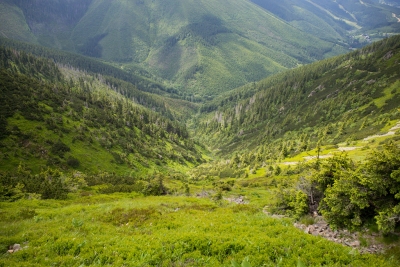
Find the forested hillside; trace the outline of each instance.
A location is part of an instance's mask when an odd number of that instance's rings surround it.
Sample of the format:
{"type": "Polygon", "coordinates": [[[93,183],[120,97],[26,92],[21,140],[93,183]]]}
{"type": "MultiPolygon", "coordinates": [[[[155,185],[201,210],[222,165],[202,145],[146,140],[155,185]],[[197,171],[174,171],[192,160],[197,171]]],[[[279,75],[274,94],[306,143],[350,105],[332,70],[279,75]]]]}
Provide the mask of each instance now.
{"type": "Polygon", "coordinates": [[[50,59],[59,64],[62,64],[94,74],[99,73],[120,80],[127,82],[134,85],[136,91],[144,91],[157,94],[163,96],[169,96],[175,98],[185,98],[185,95],[174,89],[164,86],[159,83],[155,82],[150,73],[139,70],[133,74],[122,69],[111,65],[111,64],[77,54],[61,51],[62,50],[51,49],[41,46],[18,41],[6,38],[0,37],[0,45],[7,47],[11,47],[18,50],[22,50],[33,55],[50,59]]]}
{"type": "Polygon", "coordinates": [[[400,166],[399,130],[400,124],[400,36],[395,36],[346,55],[325,60],[279,74],[224,95],[201,108],[198,116],[193,118],[192,128],[199,141],[210,146],[220,160],[199,166],[191,171],[192,178],[197,181],[215,180],[219,176],[219,185],[223,191],[230,191],[233,183],[228,180],[233,177],[239,178],[243,187],[262,187],[275,192],[272,203],[268,203],[268,211],[272,213],[288,214],[298,218],[308,213],[322,214],[333,229],[344,227],[354,230],[373,225],[383,233],[398,232],[400,213],[398,170],[400,166]]]}
{"type": "Polygon", "coordinates": [[[236,90],[236,91],[223,95],[211,102],[203,105],[199,116],[194,119],[195,131],[210,145],[222,149],[221,154],[231,153],[235,151],[257,149],[262,146],[269,150],[280,148],[272,153],[276,159],[315,147],[318,142],[326,144],[335,144],[348,140],[359,140],[380,130],[388,121],[398,119],[399,85],[400,38],[396,36],[374,44],[355,52],[325,60],[279,74],[236,90]]]}
{"type": "MultiPolygon", "coordinates": [[[[46,59],[35,57],[24,52],[1,47],[0,56],[0,83],[1,93],[0,100],[1,112],[0,116],[1,168],[2,185],[10,190],[22,182],[29,193],[39,193],[25,172],[35,175],[50,170],[98,176],[91,183],[104,183],[133,185],[138,177],[142,179],[157,172],[181,175],[181,169],[203,161],[197,145],[190,139],[186,126],[175,119],[173,112],[167,107],[168,100],[161,101],[158,97],[139,91],[131,84],[99,74],[94,75],[63,65],[57,65],[46,59]]],[[[179,100],[170,99],[171,106],[178,104],[179,100]]]]}

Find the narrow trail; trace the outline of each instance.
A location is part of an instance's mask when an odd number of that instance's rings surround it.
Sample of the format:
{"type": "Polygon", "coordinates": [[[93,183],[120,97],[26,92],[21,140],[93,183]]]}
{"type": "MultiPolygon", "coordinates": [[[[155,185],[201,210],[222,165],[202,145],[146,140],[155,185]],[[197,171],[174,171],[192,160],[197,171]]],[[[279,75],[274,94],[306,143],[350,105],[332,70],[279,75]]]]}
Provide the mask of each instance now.
{"type": "MultiPolygon", "coordinates": [[[[395,126],[391,127],[387,133],[383,134],[378,134],[366,137],[361,141],[368,141],[372,139],[383,137],[392,136],[396,134],[397,130],[399,130],[400,128],[400,120],[395,126]]],[[[343,152],[351,151],[362,148],[362,146],[357,147],[353,146],[354,147],[341,147],[337,148],[337,151],[337,152],[343,152]]],[[[302,158],[305,160],[303,161],[309,161],[315,159],[319,156],[306,156],[302,158]]],[[[296,165],[300,163],[299,161],[295,161],[291,162],[283,162],[281,163],[288,166],[291,165],[296,165]]],[[[320,155],[319,158],[322,159],[331,157],[335,154],[329,153],[329,154],[324,155],[320,155]]],[[[332,152],[335,153],[336,151],[332,152]]]]}
{"type": "Polygon", "coordinates": [[[396,130],[400,129],[400,123],[399,121],[396,125],[389,129],[389,130],[386,134],[378,135],[379,134],[371,136],[370,136],[363,139],[364,141],[368,141],[368,140],[376,138],[389,136],[394,135],[396,134],[396,130]]]}
{"type": "Polygon", "coordinates": [[[392,17],[396,18],[398,21],[399,24],[400,22],[400,18],[396,16],[398,15],[394,14],[396,13],[392,13],[392,17]]]}

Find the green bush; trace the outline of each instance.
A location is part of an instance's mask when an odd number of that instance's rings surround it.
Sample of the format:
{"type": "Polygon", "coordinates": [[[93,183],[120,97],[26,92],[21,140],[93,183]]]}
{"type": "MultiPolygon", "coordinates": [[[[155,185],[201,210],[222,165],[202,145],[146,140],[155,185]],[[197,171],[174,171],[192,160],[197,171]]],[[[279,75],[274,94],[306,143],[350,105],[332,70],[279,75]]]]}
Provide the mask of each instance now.
{"type": "Polygon", "coordinates": [[[63,157],[65,153],[70,151],[71,149],[65,144],[60,140],[59,139],[56,143],[55,142],[51,148],[51,152],[55,155],[59,155],[57,156],[63,157]]]}
{"type": "MultiPolygon", "coordinates": [[[[383,150],[373,152],[365,163],[356,168],[342,168],[338,169],[331,175],[330,180],[324,192],[324,197],[321,202],[319,209],[332,225],[338,227],[346,227],[350,228],[359,227],[370,218],[374,216],[378,225],[380,230],[384,233],[388,233],[393,231],[400,221],[400,148],[396,145],[392,143],[385,145],[383,150]]],[[[320,179],[320,183],[324,189],[325,185],[320,179]]]]}
{"type": "Polygon", "coordinates": [[[69,158],[68,156],[67,163],[70,167],[71,167],[75,169],[79,168],[80,164],[80,161],[77,159],[71,156],[69,158]]]}

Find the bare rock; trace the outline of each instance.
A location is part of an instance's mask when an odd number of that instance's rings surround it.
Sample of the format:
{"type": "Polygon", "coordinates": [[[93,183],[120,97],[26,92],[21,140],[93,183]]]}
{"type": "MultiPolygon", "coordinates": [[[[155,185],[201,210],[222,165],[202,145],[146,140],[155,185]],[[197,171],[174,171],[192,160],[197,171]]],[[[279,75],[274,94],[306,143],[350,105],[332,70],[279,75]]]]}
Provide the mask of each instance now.
{"type": "Polygon", "coordinates": [[[10,245],[8,250],[7,252],[11,254],[16,252],[22,249],[20,244],[13,244],[15,245],[10,245]]]}
{"type": "Polygon", "coordinates": [[[374,79],[367,81],[366,83],[369,85],[373,84],[377,81],[376,80],[372,80],[374,79]]]}
{"type": "Polygon", "coordinates": [[[314,226],[312,225],[310,225],[306,228],[305,233],[310,234],[312,234],[314,231],[314,226]]]}
{"type": "Polygon", "coordinates": [[[21,250],[21,248],[20,244],[14,244],[13,247],[14,252],[16,252],[20,250],[21,250]]]}
{"type": "Polygon", "coordinates": [[[392,50],[388,52],[384,55],[383,59],[386,60],[390,59],[393,55],[394,55],[392,50]]]}

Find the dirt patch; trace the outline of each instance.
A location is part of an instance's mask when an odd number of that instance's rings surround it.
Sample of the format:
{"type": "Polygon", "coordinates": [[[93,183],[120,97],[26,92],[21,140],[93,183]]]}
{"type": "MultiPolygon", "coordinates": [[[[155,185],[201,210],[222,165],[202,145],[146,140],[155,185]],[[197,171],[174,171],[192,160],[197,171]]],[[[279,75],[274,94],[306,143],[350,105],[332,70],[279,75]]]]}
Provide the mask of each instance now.
{"type": "MultiPolygon", "coordinates": [[[[319,159],[323,159],[332,157],[334,155],[328,154],[326,155],[321,155],[320,154],[319,159]]],[[[308,156],[303,158],[306,160],[311,160],[316,159],[319,157],[317,156],[308,156]]]]}
{"type": "Polygon", "coordinates": [[[352,151],[357,149],[361,147],[339,147],[338,150],[343,152],[344,151],[352,151]]]}

